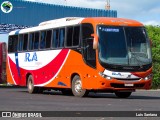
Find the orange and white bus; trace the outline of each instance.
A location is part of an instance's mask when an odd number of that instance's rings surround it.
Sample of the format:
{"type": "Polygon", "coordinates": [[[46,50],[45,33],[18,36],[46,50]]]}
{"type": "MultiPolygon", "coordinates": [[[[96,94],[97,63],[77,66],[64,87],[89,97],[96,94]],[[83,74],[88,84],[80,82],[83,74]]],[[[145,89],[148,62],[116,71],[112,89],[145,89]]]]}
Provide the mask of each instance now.
{"type": "Polygon", "coordinates": [[[27,86],[29,93],[33,93],[42,92],[43,89],[50,89],[61,90],[64,94],[72,92],[74,96],[82,97],[87,95],[90,91],[113,92],[116,96],[125,98],[130,96],[136,89],[151,89],[152,73],[152,69],[151,46],[145,28],[141,23],[134,20],[119,18],[93,17],[94,18],[76,18],[65,18],[48,21],[40,23],[39,26],[10,32],[9,35],[8,46],[7,69],[7,79],[8,83],[21,86],[27,86]]]}

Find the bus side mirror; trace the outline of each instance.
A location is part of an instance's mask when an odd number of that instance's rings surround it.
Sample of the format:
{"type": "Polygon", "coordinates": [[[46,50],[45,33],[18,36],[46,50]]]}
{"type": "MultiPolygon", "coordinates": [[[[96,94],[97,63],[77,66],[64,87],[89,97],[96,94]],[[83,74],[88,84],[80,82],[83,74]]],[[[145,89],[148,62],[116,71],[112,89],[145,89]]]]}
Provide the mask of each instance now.
{"type": "Polygon", "coordinates": [[[94,38],[93,41],[93,49],[97,49],[98,47],[98,36],[94,34],[90,35],[94,38]]]}

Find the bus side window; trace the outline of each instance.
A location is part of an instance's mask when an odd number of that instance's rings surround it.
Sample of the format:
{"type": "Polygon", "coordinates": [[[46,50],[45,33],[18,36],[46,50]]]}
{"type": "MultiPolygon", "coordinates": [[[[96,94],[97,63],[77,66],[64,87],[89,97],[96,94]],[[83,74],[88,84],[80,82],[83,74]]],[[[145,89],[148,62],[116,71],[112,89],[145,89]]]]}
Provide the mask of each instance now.
{"type": "Polygon", "coordinates": [[[94,31],[93,30],[93,26],[91,24],[85,23],[86,24],[82,24],[82,39],[92,38],[91,37],[91,33],[92,35],[94,31]]]}
{"type": "Polygon", "coordinates": [[[18,46],[18,35],[12,35],[14,36],[9,36],[9,40],[8,45],[9,43],[8,48],[8,52],[17,52],[18,46]]]}
{"type": "Polygon", "coordinates": [[[24,34],[24,38],[23,41],[24,39],[23,46],[23,51],[26,51],[28,47],[28,34],[24,34]]]}
{"type": "Polygon", "coordinates": [[[46,35],[46,31],[42,31],[41,34],[40,47],[40,49],[44,49],[45,47],[46,35]]]}
{"type": "Polygon", "coordinates": [[[48,30],[46,34],[46,48],[50,48],[51,44],[52,31],[53,30],[48,30]]]}
{"type": "Polygon", "coordinates": [[[30,33],[29,36],[29,50],[33,50],[34,46],[33,47],[34,43],[33,45],[34,39],[34,33],[30,33]]]}
{"type": "Polygon", "coordinates": [[[80,26],[75,26],[73,27],[68,27],[67,29],[67,33],[66,46],[69,47],[74,47],[79,45],[79,40],[80,30],[80,26]]]}
{"type": "Polygon", "coordinates": [[[73,41],[73,46],[78,46],[79,44],[79,40],[80,30],[80,26],[75,26],[74,28],[73,41]]]}
{"type": "Polygon", "coordinates": [[[39,32],[35,32],[34,47],[34,49],[38,49],[39,47],[39,32]]]}
{"type": "Polygon", "coordinates": [[[66,45],[67,47],[71,47],[72,45],[73,31],[73,27],[67,27],[67,34],[66,45]]]}
{"type": "Polygon", "coordinates": [[[59,37],[59,45],[57,46],[61,47],[64,47],[64,43],[65,35],[65,28],[61,28],[60,30],[59,37]]]}
{"type": "Polygon", "coordinates": [[[19,46],[18,50],[21,51],[22,51],[23,45],[23,34],[20,34],[19,37],[19,46]]]}
{"type": "Polygon", "coordinates": [[[54,31],[53,29],[53,33],[52,44],[52,48],[57,48],[58,46],[58,41],[59,37],[58,39],[59,35],[59,29],[55,29],[54,31]]]}

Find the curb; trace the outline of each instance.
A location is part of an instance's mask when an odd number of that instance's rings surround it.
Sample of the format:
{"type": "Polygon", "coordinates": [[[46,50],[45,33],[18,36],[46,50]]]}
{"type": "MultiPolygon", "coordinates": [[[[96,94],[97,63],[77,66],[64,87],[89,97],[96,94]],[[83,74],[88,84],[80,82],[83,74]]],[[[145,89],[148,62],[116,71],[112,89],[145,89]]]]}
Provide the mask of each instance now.
{"type": "Polygon", "coordinates": [[[17,85],[13,86],[9,85],[8,86],[6,85],[7,86],[3,85],[0,84],[0,88],[27,88],[23,86],[15,86],[17,85]]]}
{"type": "Polygon", "coordinates": [[[135,90],[138,91],[160,91],[160,89],[151,89],[149,90],[135,90]]]}
{"type": "MultiPolygon", "coordinates": [[[[0,88],[28,88],[25,86],[20,86],[12,85],[14,86],[10,85],[4,85],[0,84],[0,88]]],[[[145,90],[141,89],[143,90],[138,90],[138,89],[134,92],[139,91],[160,91],[160,89],[155,89],[145,90]]]]}

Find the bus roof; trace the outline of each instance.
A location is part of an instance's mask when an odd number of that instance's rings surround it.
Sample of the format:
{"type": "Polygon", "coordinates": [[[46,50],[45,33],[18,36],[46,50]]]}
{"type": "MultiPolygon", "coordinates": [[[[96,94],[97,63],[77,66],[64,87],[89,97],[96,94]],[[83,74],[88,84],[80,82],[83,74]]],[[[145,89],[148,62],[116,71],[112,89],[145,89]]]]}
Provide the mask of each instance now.
{"type": "Polygon", "coordinates": [[[135,20],[128,19],[122,18],[103,17],[92,17],[88,18],[72,17],[67,17],[65,18],[58,19],[42,22],[40,23],[39,26],[34,27],[20,30],[13,31],[9,33],[9,35],[13,35],[18,34],[28,33],[36,31],[44,30],[54,28],[66,26],[74,25],[82,23],[92,23],[94,25],[101,24],[101,25],[105,24],[103,25],[121,26],[143,26],[143,24],[135,20]]]}
{"type": "Polygon", "coordinates": [[[12,31],[8,34],[11,35],[19,34],[23,33],[21,34],[26,33],[28,33],[36,31],[44,30],[49,29],[60,27],[74,25],[82,23],[80,22],[85,18],[75,17],[68,17],[64,18],[58,19],[42,22],[40,23],[39,26],[34,27],[30,28],[23,29],[19,30],[12,31]]]}
{"type": "Polygon", "coordinates": [[[97,25],[97,24],[101,24],[104,25],[102,24],[106,25],[119,26],[143,26],[143,24],[135,20],[128,19],[124,18],[119,18],[105,17],[95,17],[93,18],[87,18],[83,19],[82,23],[91,23],[97,25]]]}

